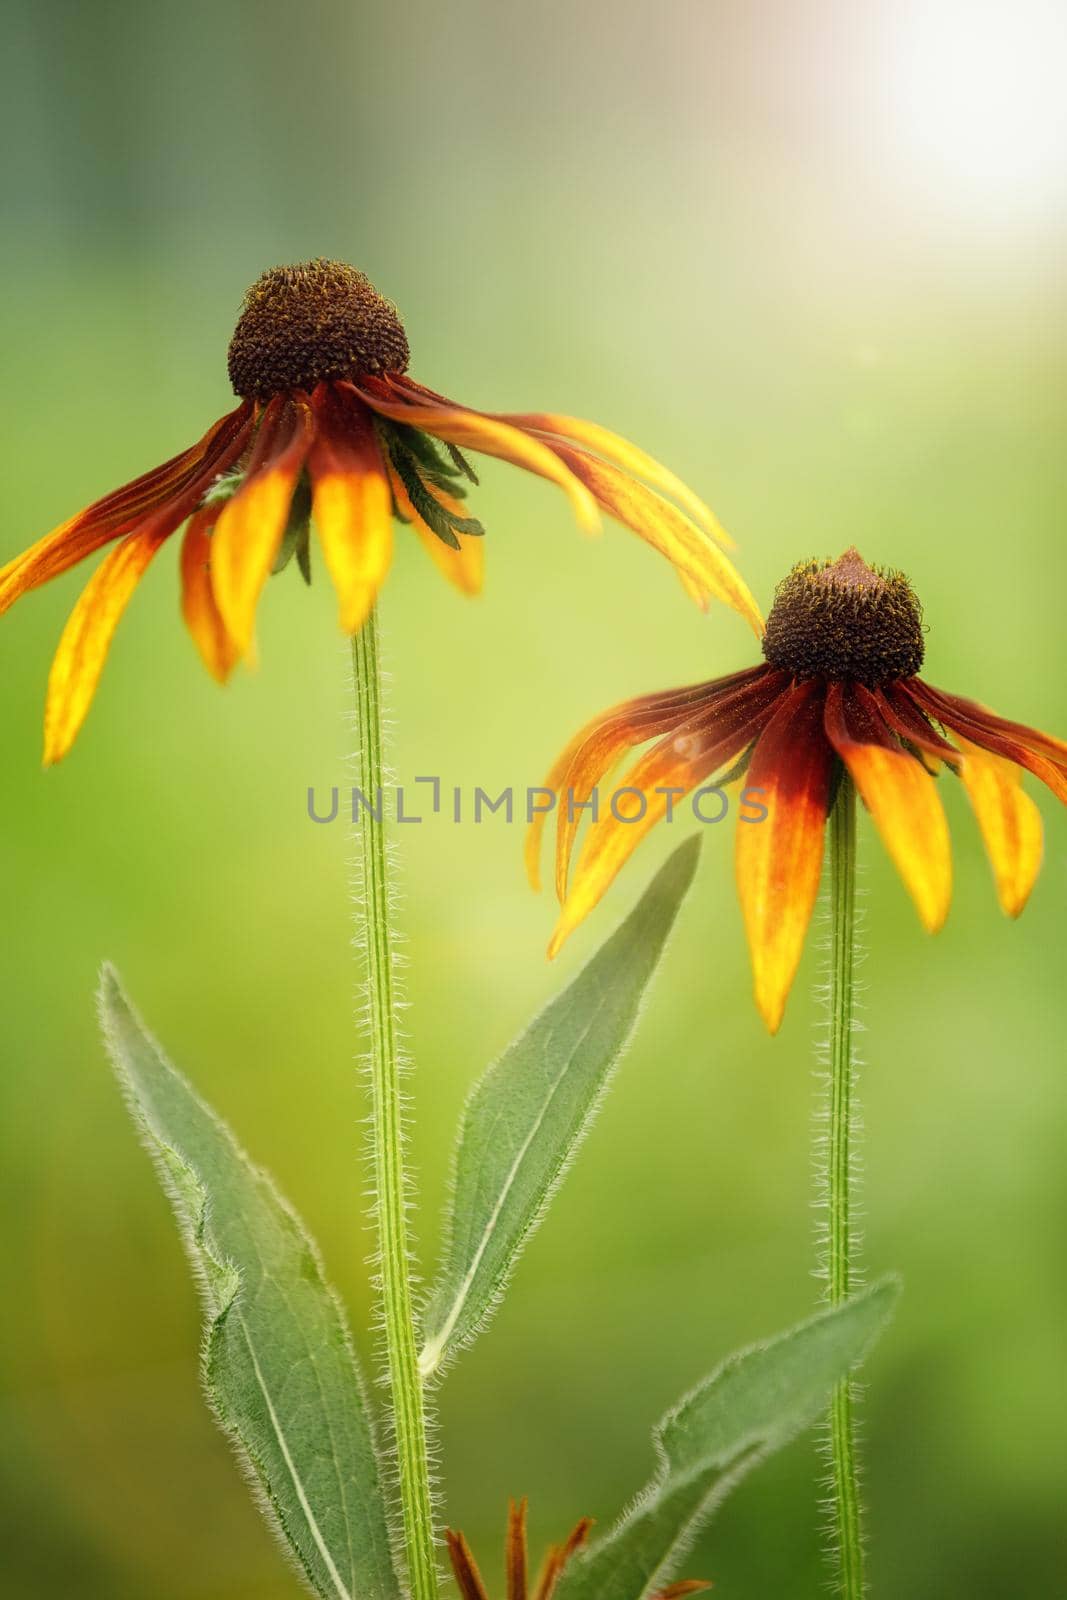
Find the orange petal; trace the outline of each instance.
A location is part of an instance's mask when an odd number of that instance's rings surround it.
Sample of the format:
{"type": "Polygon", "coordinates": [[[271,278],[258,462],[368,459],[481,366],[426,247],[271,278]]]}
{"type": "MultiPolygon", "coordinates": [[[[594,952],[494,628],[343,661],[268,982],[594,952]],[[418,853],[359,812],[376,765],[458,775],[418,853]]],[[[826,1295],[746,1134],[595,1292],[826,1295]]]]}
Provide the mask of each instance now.
{"type": "Polygon", "coordinates": [[[746,619],[759,639],[763,633],[763,618],[752,594],[728,558],[678,508],[639,481],[577,448],[561,444],[552,446],[570,470],[589,488],[601,508],[651,544],[674,565],[692,595],[719,598],[746,619]]]}
{"type": "Polygon", "coordinates": [[[214,597],[210,574],[212,547],[211,530],[219,514],[220,507],[205,507],[195,514],[188,523],[181,550],[182,610],[184,619],[203,662],[207,669],[218,682],[225,682],[239,658],[240,652],[227,632],[214,597]]]}
{"type": "MultiPolygon", "coordinates": [[[[586,800],[600,779],[611,770],[625,751],[662,732],[684,718],[689,701],[680,706],[668,696],[650,696],[623,703],[586,724],[561,752],[546,776],[542,787],[557,796],[573,795],[574,805],[557,813],[556,888],[561,901],[566,893],[567,869],[580,816],[569,813],[586,800]]],[[[542,836],[550,812],[543,810],[536,813],[528,828],[525,845],[525,861],[529,883],[536,893],[540,888],[540,860],[542,836]]]]}
{"type": "Polygon", "coordinates": [[[711,1590],[713,1586],[710,1582],[699,1580],[683,1580],[673,1584],[651,1596],[649,1600],[682,1600],[682,1597],[711,1590]]]}
{"type": "MultiPolygon", "coordinates": [[[[440,571],[460,591],[470,596],[481,594],[484,574],[484,537],[458,534],[460,549],[456,550],[445,544],[416,511],[396,470],[389,466],[389,479],[395,501],[400,513],[412,527],[440,571]]],[[[431,485],[427,485],[427,491],[435,496],[445,508],[459,518],[468,514],[462,503],[431,485]]]]}
{"type": "Polygon", "coordinates": [[[1015,741],[1041,755],[1054,764],[1067,766],[1067,742],[1030,727],[998,716],[980,703],[956,696],[935,688],[921,680],[913,679],[908,682],[915,695],[939,707],[945,714],[938,717],[947,727],[953,728],[958,718],[963,723],[969,722],[995,736],[1015,741]]]}
{"type": "Polygon", "coordinates": [[[648,484],[675,499],[702,530],[728,550],[735,545],[710,508],[681,478],[631,442],[598,424],[564,415],[539,413],[517,414],[494,414],[498,419],[520,428],[567,439],[601,456],[626,473],[644,479],[648,484]]]}
{"type": "Polygon", "coordinates": [[[1015,764],[957,736],[964,755],[961,776],[976,815],[987,853],[993,868],[999,902],[1007,916],[1017,917],[1024,908],[1039,871],[1043,852],[1043,834],[1041,817],[1037,807],[1021,787],[1021,771],[1015,764]]]}
{"type": "Polygon", "coordinates": [[[485,551],[485,538],[458,533],[461,548],[457,551],[448,546],[420,519],[412,524],[416,534],[439,570],[452,585],[467,596],[474,597],[481,593],[484,581],[485,551]]]}
{"type": "Polygon", "coordinates": [[[446,1528],[444,1535],[458,1589],[463,1600],[488,1600],[487,1592],[471,1550],[463,1534],[446,1528]]]}
{"type": "Polygon", "coordinates": [[[874,692],[879,712],[889,729],[920,752],[925,767],[933,775],[937,775],[944,763],[957,772],[961,764],[959,752],[941,736],[904,690],[899,683],[891,683],[874,692]]]}
{"type": "MultiPolygon", "coordinates": [[[[582,727],[573,737],[553,763],[541,786],[557,797],[568,787],[565,780],[573,765],[590,745],[586,760],[588,773],[595,773],[594,784],[635,741],[631,733],[634,702],[627,702],[598,716],[582,727]]],[[[524,859],[529,885],[536,893],[541,889],[541,857],[543,836],[550,812],[541,809],[533,817],[528,826],[524,847],[524,859]]],[[[557,887],[559,882],[559,835],[557,831],[557,887]]]]}
{"type": "Polygon", "coordinates": [[[356,633],[368,616],[391,563],[393,543],[392,496],[369,412],[363,406],[341,406],[326,386],[314,396],[319,429],[307,460],[313,491],[312,513],[327,567],[340,601],[340,624],[345,633],[356,633]]]}
{"type": "Polygon", "coordinates": [[[505,1561],[507,1588],[507,1600],[527,1600],[527,1547],[526,1526],[527,1502],[524,1498],[517,1503],[513,1500],[509,1504],[509,1511],[505,1561]]]}
{"type": "Polygon", "coordinates": [[[593,1524],[592,1519],[585,1518],[580,1521],[564,1543],[550,1548],[534,1594],[534,1600],[552,1600],[562,1573],[574,1555],[586,1542],[593,1524]]]}
{"type": "Polygon", "coordinates": [[[644,799],[644,808],[639,813],[633,796],[617,802],[617,809],[632,820],[621,820],[611,808],[590,827],[576,866],[572,883],[547,951],[552,959],[571,933],[597,904],[638,844],[675,803],[736,757],[755,739],[769,717],[778,694],[779,674],[772,674],[754,689],[740,691],[727,702],[710,708],[707,727],[697,729],[694,720],[684,723],[648,750],[623,777],[618,791],[636,789],[644,799]]]}
{"type": "Polygon", "coordinates": [[[172,532],[196,507],[215,477],[232,465],[246,445],[251,426],[251,406],[246,402],[214,424],[197,445],[80,511],[0,569],[0,615],[23,594],[59,576],[106,544],[158,518],[172,532]]]}
{"type": "Polygon", "coordinates": [[[130,535],[108,554],[84,590],[69,619],[53,661],[47,691],[44,737],[44,765],[58,763],[68,753],[88,713],[116,628],[136,586],[167,534],[151,530],[130,535]]]}
{"type": "Polygon", "coordinates": [[[579,524],[586,532],[595,533],[600,530],[600,519],[595,498],[561,461],[558,453],[542,441],[504,423],[462,408],[435,404],[413,405],[386,400],[368,390],[355,390],[373,410],[389,419],[418,428],[448,443],[497,457],[537,474],[557,484],[568,496],[579,524]]]}
{"type": "MultiPolygon", "coordinates": [[[[544,787],[557,795],[556,893],[561,901],[566,897],[569,863],[581,818],[581,808],[604,776],[610,772],[625,751],[673,729],[679,736],[712,729],[720,717],[732,713],[734,694],[758,692],[760,705],[770,700],[782,684],[783,674],[773,674],[773,685],[763,681],[772,678],[772,669],[764,665],[723,678],[625,702],[586,725],[564,750],[545,779],[544,787]]],[[[539,864],[541,837],[549,813],[540,810],[531,822],[526,841],[526,864],[529,881],[536,892],[540,887],[539,864]]],[[[758,708],[750,697],[743,702],[745,714],[758,708]]]]}
{"type": "Polygon", "coordinates": [[[753,969],[755,1001],[771,1034],[778,1031],[799,962],[819,887],[833,756],[822,729],[823,698],[821,686],[810,680],[790,690],[757,741],[746,777],[746,788],[760,790],[767,815],[762,821],[738,821],[735,850],[736,879],[753,969]]]}
{"type": "Polygon", "coordinates": [[[247,655],[251,647],[257,601],[273,566],[284,534],[294,491],[311,442],[312,420],[307,400],[278,396],[269,403],[262,419],[244,482],[236,494],[224,504],[214,530],[211,570],[213,592],[225,626],[241,655],[247,655]]]}
{"type": "Polygon", "coordinates": [[[948,695],[917,679],[910,679],[905,687],[913,700],[927,714],[937,718],[956,738],[965,738],[985,749],[1029,770],[1051,789],[1060,800],[1067,804],[1067,745],[1039,731],[998,717],[978,704],[948,695]]]}
{"type": "Polygon", "coordinates": [[[902,748],[882,719],[875,696],[860,684],[831,683],[827,693],[825,726],[828,738],[848,768],[928,931],[935,932],[944,924],[951,898],[952,874],[948,827],[934,780],[917,759],[902,748]]]}

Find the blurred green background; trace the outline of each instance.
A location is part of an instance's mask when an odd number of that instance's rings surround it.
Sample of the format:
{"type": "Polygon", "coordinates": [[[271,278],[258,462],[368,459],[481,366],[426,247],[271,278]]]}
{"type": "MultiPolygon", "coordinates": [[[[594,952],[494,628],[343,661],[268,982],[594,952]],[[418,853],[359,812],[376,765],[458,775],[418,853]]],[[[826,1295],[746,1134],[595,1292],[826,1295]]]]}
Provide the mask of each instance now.
{"type": "MultiPolygon", "coordinates": [[[[4,3],[3,429],[7,458],[1,563],[85,502],[186,446],[230,404],[223,357],[243,288],[268,265],[328,253],[360,264],[405,313],[417,378],[476,406],[587,414],[642,442],[706,494],[739,540],[742,569],[762,601],[794,560],[847,546],[909,571],[927,608],[929,679],[1042,727],[1067,733],[1064,241],[1067,227],[1062,15],[1034,0],[996,11],[957,4],[551,4],[129,3],[4,3]]],[[[282,1600],[297,1593],[197,1395],[198,1312],[168,1213],[100,1054],[93,1017],[94,972],[110,956],[168,1048],[281,1181],[318,1236],[369,1360],[367,1274],[345,832],[306,821],[305,789],[346,781],[346,661],[327,587],[277,579],[261,611],[262,668],[221,692],[206,678],[178,621],[175,560],[167,551],[130,608],[82,742],[61,770],[39,771],[40,714],[50,654],[85,570],[22,602],[2,623],[4,916],[4,1561],[10,1593],[32,1600],[282,1600]]],[[[948,928],[928,942],[870,827],[864,827],[867,1265],[904,1274],[898,1322],[871,1361],[864,1417],[874,1593],[923,1600],[1064,1594],[1067,1091],[1064,1086],[1066,817],[1046,792],[1047,866],[1024,919],[1003,920],[964,798],[946,783],[958,884],[948,928]]],[[[587,1512],[609,1521],[650,1471],[649,1427],[670,1401],[734,1345],[777,1330],[813,1305],[809,1128],[818,951],[813,940],[780,1037],[767,1040],[751,1005],[727,827],[707,830],[700,882],[609,1104],[491,1329],[446,1383],[440,1438],[448,1505],[497,1574],[506,1495],[528,1493],[537,1546],[587,1512]]],[[[616,698],[747,665],[754,643],[736,617],[689,607],[668,567],[622,529],[585,542],[548,486],[491,463],[476,503],[491,531],[485,598],[464,602],[403,534],[385,602],[399,772],[494,788],[535,782],[576,724],[616,698]]],[[[680,833],[662,828],[557,965],[542,960],[552,909],[524,887],[518,826],[426,823],[403,836],[422,1257],[432,1260],[454,1126],[470,1081],[604,936],[680,833]]],[[[820,1593],[818,1449],[805,1438],[743,1486],[686,1564],[738,1600],[820,1593]]]]}

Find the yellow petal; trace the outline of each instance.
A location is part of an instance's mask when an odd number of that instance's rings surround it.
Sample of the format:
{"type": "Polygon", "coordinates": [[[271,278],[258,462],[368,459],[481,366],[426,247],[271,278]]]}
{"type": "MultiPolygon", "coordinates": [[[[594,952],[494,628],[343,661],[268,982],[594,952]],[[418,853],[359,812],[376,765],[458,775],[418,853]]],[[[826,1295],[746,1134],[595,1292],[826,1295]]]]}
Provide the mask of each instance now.
{"type": "Polygon", "coordinates": [[[327,390],[317,407],[319,431],[308,462],[312,485],[312,514],[327,566],[340,602],[339,618],[342,629],[351,635],[361,627],[373,606],[391,563],[393,544],[392,496],[369,413],[361,405],[340,410],[327,390]]]}
{"type": "MultiPolygon", "coordinates": [[[[542,787],[557,797],[556,804],[563,804],[557,818],[556,887],[559,900],[565,899],[569,862],[582,814],[578,808],[589,798],[593,788],[616,764],[624,752],[661,733],[685,717],[689,701],[679,706],[674,696],[645,696],[616,706],[590,721],[574,736],[550,768],[542,787]],[[574,804],[568,808],[567,795],[573,795],[574,804]]],[[[540,864],[541,844],[549,811],[537,810],[528,828],[525,846],[525,861],[528,879],[535,892],[540,890],[540,864]]]]}
{"type": "Polygon", "coordinates": [[[540,413],[518,414],[493,414],[500,420],[515,426],[568,439],[600,455],[625,472],[643,479],[650,485],[675,499],[701,529],[726,549],[734,548],[735,544],[707,504],[689,488],[682,479],[630,441],[595,423],[565,415],[540,413]]]}
{"type": "Polygon", "coordinates": [[[822,729],[822,691],[813,681],[790,690],[757,741],[745,780],[746,790],[758,790],[767,814],[760,820],[738,820],[735,849],[736,880],[753,970],[754,998],[769,1031],[777,1033],[800,960],[820,881],[833,756],[822,729]]]}
{"type": "Polygon", "coordinates": [[[1000,718],[979,704],[950,695],[914,678],[906,684],[908,694],[926,715],[935,717],[956,737],[963,738],[1030,771],[1049,787],[1060,800],[1067,804],[1067,744],[1038,730],[1000,718]]]}
{"type": "Polygon", "coordinates": [[[586,531],[594,534],[600,531],[600,518],[595,499],[560,459],[558,453],[542,441],[506,424],[462,408],[435,404],[411,405],[387,401],[367,391],[359,390],[360,395],[372,409],[389,419],[417,428],[456,446],[491,455],[533,472],[557,484],[569,496],[578,524],[586,531]]]}
{"type": "Polygon", "coordinates": [[[828,687],[825,725],[829,739],[848,768],[928,931],[935,932],[944,924],[951,900],[952,876],[949,832],[934,780],[915,757],[903,750],[884,724],[873,695],[860,684],[832,684],[828,687]]]}
{"type": "Polygon", "coordinates": [[[484,537],[459,534],[460,550],[455,550],[445,544],[419,517],[412,520],[414,530],[437,567],[450,583],[467,596],[474,597],[481,594],[484,582],[485,542],[484,537]]]}
{"type": "Polygon", "coordinates": [[[218,514],[217,506],[201,509],[188,523],[181,551],[182,609],[185,622],[206,668],[218,682],[226,682],[241,653],[226,630],[213,593],[210,572],[212,548],[211,528],[218,514]]]}
{"type": "Polygon", "coordinates": [[[289,403],[282,396],[270,403],[262,421],[243,487],[222,507],[213,536],[211,575],[213,591],[224,625],[242,657],[251,649],[257,601],[275,562],[286,527],[293,494],[311,441],[311,412],[305,401],[289,403]]]}
{"type": "Polygon", "coordinates": [[[0,569],[0,615],[23,594],[59,576],[107,544],[140,528],[173,531],[189,516],[219,473],[226,470],[245,448],[252,423],[252,407],[246,401],[215,423],[194,447],[105,496],[63,523],[0,569]]]}
{"type": "Polygon", "coordinates": [[[699,599],[710,595],[724,602],[747,620],[758,638],[762,637],[763,623],[761,612],[742,577],[721,550],[672,503],[615,467],[571,446],[559,445],[554,447],[567,466],[591,491],[600,507],[653,546],[676,567],[690,593],[699,599]]]}
{"type": "Polygon", "coordinates": [[[1043,852],[1043,834],[1041,817],[1037,807],[1021,787],[1021,769],[1011,762],[988,752],[957,735],[964,757],[960,775],[972,804],[994,874],[999,902],[1007,916],[1017,917],[1024,908],[1039,871],[1043,852]]]}
{"type": "Polygon", "coordinates": [[[109,552],[82,593],[68,621],[51,668],[47,692],[44,735],[44,765],[49,766],[61,760],[71,748],[89,710],[117,626],[139,580],[167,535],[151,531],[133,533],[109,552]]]}
{"type": "MultiPolygon", "coordinates": [[[[447,545],[428,525],[416,510],[398,474],[390,466],[389,477],[393,495],[400,513],[412,527],[437,567],[450,583],[466,595],[475,596],[481,593],[484,576],[484,537],[458,534],[460,549],[456,550],[447,545]]],[[[430,485],[426,485],[428,493],[433,494],[445,508],[458,517],[466,517],[467,511],[461,502],[430,485]]]]}
{"type": "MultiPolygon", "coordinates": [[[[587,833],[548,953],[553,958],[571,933],[600,900],[631,854],[649,831],[690,793],[716,772],[733,763],[764,727],[778,696],[781,675],[765,669],[760,678],[720,702],[716,699],[689,719],[680,716],[674,729],[646,752],[622,778],[619,788],[603,798],[600,814],[587,833]]],[[[578,826],[568,823],[566,791],[556,800],[563,808],[558,822],[568,855],[578,826]]],[[[566,857],[557,862],[557,885],[565,883],[566,857]]],[[[638,737],[648,737],[648,730],[637,729],[638,737]]],[[[579,778],[579,791],[588,792],[579,778]]]]}

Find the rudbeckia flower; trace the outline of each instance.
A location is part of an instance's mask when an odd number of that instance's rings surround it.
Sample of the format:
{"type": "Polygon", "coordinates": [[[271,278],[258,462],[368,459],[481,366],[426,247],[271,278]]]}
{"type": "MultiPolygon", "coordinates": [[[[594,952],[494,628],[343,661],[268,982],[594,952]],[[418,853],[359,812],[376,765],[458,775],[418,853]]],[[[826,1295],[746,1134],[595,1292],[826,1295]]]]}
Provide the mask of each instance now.
{"type": "MultiPolygon", "coordinates": [[[[870,568],[853,548],[834,563],[802,563],[779,585],[763,639],[763,664],[714,681],[630,700],[593,720],[567,745],[545,782],[558,796],[556,887],[563,910],[548,951],[553,956],[604,893],[642,838],[692,790],[745,778],[736,838],[736,878],[754,973],[755,1000],[769,1029],[777,1032],[800,957],[820,882],[825,825],[840,774],[847,769],[929,932],[941,928],[950,906],[951,865],[948,827],[935,779],[943,767],[958,775],[973,807],[1004,912],[1015,918],[1027,902],[1042,860],[1042,824],[1036,807],[1020,785],[1024,768],[1067,803],[1067,744],[925,683],[918,675],[925,654],[920,604],[901,573],[870,568]],[[655,739],[625,776],[610,814],[593,821],[571,874],[582,804],[628,750],[655,739]]],[[[545,814],[538,815],[527,837],[527,865],[535,889],[545,814]]]]}
{"type": "Polygon", "coordinates": [[[45,727],[45,764],[57,761],[70,749],[88,710],[116,627],[138,582],[159,548],[185,523],[181,557],[182,613],[206,667],[221,682],[252,649],[256,607],[267,578],[294,557],[309,577],[309,517],[316,529],[323,560],[339,596],[341,628],[354,634],[370,611],[391,562],[394,517],[410,525],[446,577],[466,593],[478,592],[482,575],[482,527],[464,508],[465,484],[478,482],[464,451],[499,457],[556,483],[568,496],[581,528],[596,532],[602,511],[622,522],[667,557],[700,605],[719,597],[761,628],[760,615],[748,589],[717,545],[729,543],[709,509],[675,476],[632,444],[593,424],[557,414],[488,414],[463,407],[406,377],[410,349],[400,317],[363,274],[342,263],[321,260],[267,271],[249,290],[228,352],[229,377],[240,402],[191,448],[90,505],[0,569],[0,609],[111,544],[75,608],[59,646],[48,688],[45,727]]]}
{"type": "MultiPolygon", "coordinates": [[[[526,1501],[510,1502],[505,1554],[507,1600],[551,1600],[563,1571],[571,1559],[586,1541],[593,1522],[583,1518],[562,1544],[550,1548],[537,1581],[531,1591],[528,1582],[526,1519],[526,1501]]],[[[456,1582],[463,1600],[489,1600],[488,1592],[463,1533],[446,1530],[445,1537],[456,1582]]],[[[658,1592],[649,1600],[676,1600],[709,1589],[710,1584],[687,1579],[658,1592]]],[[[617,1600],[640,1600],[637,1595],[617,1600]]]]}

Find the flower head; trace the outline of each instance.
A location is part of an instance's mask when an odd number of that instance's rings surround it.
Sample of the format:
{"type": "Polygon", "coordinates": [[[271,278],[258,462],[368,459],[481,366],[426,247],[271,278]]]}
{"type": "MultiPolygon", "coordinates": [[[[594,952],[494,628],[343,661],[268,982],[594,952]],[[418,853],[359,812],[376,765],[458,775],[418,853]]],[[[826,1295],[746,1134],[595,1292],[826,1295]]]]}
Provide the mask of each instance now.
{"type": "MultiPolygon", "coordinates": [[[[736,878],[754,972],[755,1000],[771,1032],[777,1031],[800,957],[820,882],[825,824],[841,772],[850,774],[929,932],[940,928],[950,907],[951,867],[948,827],[935,780],[943,768],[959,776],[974,809],[1005,914],[1019,915],[1035,882],[1042,856],[1041,816],[1019,782],[1025,768],[1067,803],[1067,744],[930,685],[917,675],[925,656],[921,608],[902,574],[869,568],[853,548],[835,562],[801,563],[779,586],[763,640],[765,663],[718,680],[631,700],[592,720],[566,747],[545,782],[559,797],[555,881],[563,911],[549,948],[551,955],[597,903],[642,838],[686,793],[743,777],[745,786],[736,839],[736,878]],[[581,806],[625,752],[654,740],[622,780],[641,804],[633,816],[601,815],[591,826],[571,873],[581,806]]],[[[529,831],[527,857],[531,881],[537,886],[543,813],[529,831]]]]}
{"type": "MultiPolygon", "coordinates": [[[[505,1554],[507,1600],[550,1600],[568,1563],[586,1542],[592,1525],[591,1519],[582,1519],[563,1543],[550,1548],[534,1587],[529,1587],[528,1574],[526,1522],[527,1503],[524,1498],[521,1502],[510,1501],[505,1554]]],[[[488,1592],[463,1533],[446,1530],[445,1537],[456,1582],[463,1600],[489,1600],[488,1592]]],[[[697,1580],[686,1580],[659,1591],[649,1600],[674,1600],[709,1589],[711,1585],[697,1580]]],[[[639,1600],[638,1596],[619,1596],[617,1600],[639,1600]]]]}
{"type": "Polygon", "coordinates": [[[82,594],[62,638],[50,678],[45,719],[45,763],[63,758],[88,712],[114,632],[137,584],[160,547],[185,523],[181,560],[183,614],[203,662],[220,682],[252,651],[256,608],[267,578],[295,557],[306,579],[310,577],[309,526],[314,523],[324,564],[339,595],[341,627],[353,634],[367,617],[391,564],[394,518],[411,526],[445,576],[467,594],[481,589],[483,528],[464,506],[467,486],[478,482],[465,451],[481,451],[542,476],[564,490],[583,529],[597,531],[602,511],[624,523],[667,557],[696,601],[724,600],[760,630],[761,616],[747,588],[719,546],[729,543],[709,509],[666,468],[605,428],[554,413],[488,414],[463,407],[406,377],[410,349],[400,316],[363,274],[342,263],[321,260],[268,270],[248,291],[229,349],[229,374],[240,403],[189,449],[89,506],[0,569],[0,610],[110,544],[111,549],[82,594]]]}

